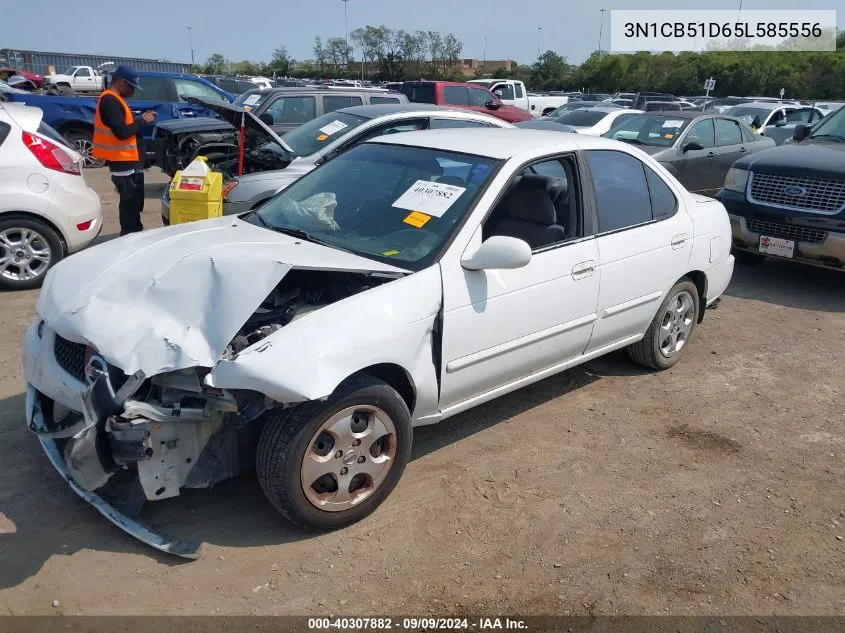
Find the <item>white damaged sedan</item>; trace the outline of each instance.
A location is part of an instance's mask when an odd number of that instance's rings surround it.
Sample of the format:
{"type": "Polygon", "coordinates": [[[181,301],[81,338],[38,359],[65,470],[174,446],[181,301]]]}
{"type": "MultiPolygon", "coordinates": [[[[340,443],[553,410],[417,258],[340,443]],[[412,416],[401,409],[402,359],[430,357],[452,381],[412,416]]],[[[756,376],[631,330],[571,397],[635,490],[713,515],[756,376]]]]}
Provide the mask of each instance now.
{"type": "Polygon", "coordinates": [[[190,558],[198,556],[198,545],[151,531],[136,519],[139,507],[128,499],[157,500],[178,496],[183,488],[206,487],[254,467],[268,500],[288,519],[308,529],[332,529],[356,522],[375,510],[394,489],[409,459],[413,426],[430,424],[598,356],[626,346],[634,360],[656,370],[676,364],[706,310],[725,290],[733,272],[729,218],[720,202],[688,193],[659,163],[634,147],[607,139],[525,130],[455,129],[392,135],[367,142],[329,161],[248,214],[136,234],[95,247],[63,262],[48,273],[25,344],[26,419],[53,463],[73,489],[119,527],[159,549],[190,558]]]}

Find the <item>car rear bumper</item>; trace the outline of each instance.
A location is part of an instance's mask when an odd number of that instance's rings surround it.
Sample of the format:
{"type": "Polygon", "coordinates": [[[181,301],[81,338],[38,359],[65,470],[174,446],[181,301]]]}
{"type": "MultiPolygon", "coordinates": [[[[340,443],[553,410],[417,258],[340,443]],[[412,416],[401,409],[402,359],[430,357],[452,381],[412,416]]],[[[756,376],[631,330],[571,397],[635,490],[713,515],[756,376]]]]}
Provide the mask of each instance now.
{"type": "Polygon", "coordinates": [[[734,269],[735,259],[733,255],[729,255],[726,259],[715,266],[707,270],[707,287],[706,306],[710,306],[717,302],[728,286],[731,280],[734,269]]]}
{"type": "MultiPolygon", "coordinates": [[[[85,185],[84,181],[69,187],[60,185],[57,189],[45,214],[60,230],[67,246],[68,254],[81,250],[89,245],[99,234],[103,227],[103,219],[101,205],[99,197],[93,189],[85,185]],[[86,227],[80,230],[80,226],[86,227]]],[[[69,176],[69,178],[82,180],[79,176],[69,176]]]]}

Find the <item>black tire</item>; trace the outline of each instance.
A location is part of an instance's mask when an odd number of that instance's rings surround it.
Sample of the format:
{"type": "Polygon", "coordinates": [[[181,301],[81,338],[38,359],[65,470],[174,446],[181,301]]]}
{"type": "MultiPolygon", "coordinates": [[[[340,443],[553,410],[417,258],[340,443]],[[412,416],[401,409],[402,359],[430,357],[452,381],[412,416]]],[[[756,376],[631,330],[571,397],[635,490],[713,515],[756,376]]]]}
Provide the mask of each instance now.
{"type": "Polygon", "coordinates": [[[76,151],[83,156],[85,168],[98,168],[104,166],[105,162],[92,156],[91,151],[93,147],[93,130],[88,130],[75,128],[67,131],[63,134],[65,138],[76,151]]]}
{"type": "Polygon", "coordinates": [[[46,244],[50,252],[50,260],[42,267],[37,270],[37,276],[27,279],[17,279],[12,276],[20,275],[20,269],[14,265],[14,252],[4,245],[4,240],[0,238],[0,262],[4,262],[6,257],[10,257],[12,261],[0,264],[0,288],[10,290],[26,290],[40,287],[48,270],[63,258],[64,254],[61,240],[54,230],[43,222],[23,216],[0,217],[0,236],[7,235],[14,236],[20,232],[27,231],[37,234],[36,244],[46,244]]]}
{"type": "Polygon", "coordinates": [[[333,530],[355,523],[370,514],[386,499],[398,482],[410,457],[412,430],[409,410],[404,400],[391,386],[373,377],[364,375],[351,379],[340,385],[326,401],[311,401],[288,409],[271,411],[262,430],[257,447],[256,468],[262,490],[273,506],[292,523],[306,530],[319,531],[333,530]],[[383,481],[370,495],[349,509],[338,511],[321,510],[307,498],[301,480],[301,468],[304,457],[320,427],[333,415],[350,406],[367,405],[379,408],[391,418],[396,432],[395,454],[392,465],[383,481]]]}
{"type": "Polygon", "coordinates": [[[634,362],[651,369],[662,370],[672,367],[680,358],[687,341],[690,339],[698,320],[698,316],[701,308],[698,290],[694,283],[687,278],[683,278],[673,286],[660,306],[643,339],[627,347],[630,356],[634,362]],[[691,320],[688,333],[685,337],[683,346],[673,354],[669,355],[665,354],[661,348],[661,331],[665,316],[669,306],[682,293],[689,295],[692,301],[693,309],[693,314],[689,315],[691,320]]]}
{"type": "Polygon", "coordinates": [[[738,250],[734,249],[732,252],[735,258],[736,262],[742,265],[749,266],[757,265],[761,263],[766,259],[765,255],[742,250],[738,250]]]}

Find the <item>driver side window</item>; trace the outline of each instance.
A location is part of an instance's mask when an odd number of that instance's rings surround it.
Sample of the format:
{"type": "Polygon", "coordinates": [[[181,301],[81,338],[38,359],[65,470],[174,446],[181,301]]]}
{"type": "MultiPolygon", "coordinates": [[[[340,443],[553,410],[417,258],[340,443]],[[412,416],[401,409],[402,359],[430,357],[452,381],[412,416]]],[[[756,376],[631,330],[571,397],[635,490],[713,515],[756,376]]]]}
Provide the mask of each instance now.
{"type": "Polygon", "coordinates": [[[703,149],[713,148],[715,145],[715,136],[713,124],[713,119],[705,119],[694,124],[688,133],[684,143],[698,143],[703,149]]]}
{"type": "Polygon", "coordinates": [[[473,88],[469,88],[469,101],[470,106],[479,107],[485,107],[486,103],[492,100],[494,98],[488,92],[482,89],[473,88]]]}
{"type": "Polygon", "coordinates": [[[404,121],[391,123],[376,127],[363,135],[355,141],[355,144],[361,143],[367,140],[381,136],[405,132],[419,131],[426,128],[426,122],[423,118],[418,120],[404,121]]]}
{"type": "Polygon", "coordinates": [[[542,160],[528,166],[516,176],[482,226],[482,236],[484,240],[495,235],[516,237],[527,242],[535,252],[581,237],[583,233],[580,189],[577,179],[577,166],[572,155],[558,158],[542,160]]]}
{"type": "Polygon", "coordinates": [[[494,92],[500,99],[505,100],[514,100],[514,90],[512,85],[508,84],[503,84],[498,86],[494,92]]]}

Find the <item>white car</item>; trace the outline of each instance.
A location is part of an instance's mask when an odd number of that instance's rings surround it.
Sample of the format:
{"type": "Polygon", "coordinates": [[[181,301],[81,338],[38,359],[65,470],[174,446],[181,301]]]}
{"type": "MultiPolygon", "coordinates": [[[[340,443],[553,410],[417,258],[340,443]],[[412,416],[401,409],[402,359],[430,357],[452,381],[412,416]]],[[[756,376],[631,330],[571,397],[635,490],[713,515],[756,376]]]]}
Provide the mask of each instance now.
{"type": "Polygon", "coordinates": [[[591,136],[600,136],[626,119],[643,112],[642,110],[619,107],[615,105],[601,105],[573,110],[555,119],[559,123],[569,126],[579,134],[591,136]]]}
{"type": "Polygon", "coordinates": [[[99,196],[87,186],[82,174],[82,158],[58,133],[43,122],[41,109],[13,103],[0,103],[0,289],[28,289],[38,287],[51,267],[67,255],[86,247],[102,230],[102,217],[99,196]]]}
{"type": "Polygon", "coordinates": [[[362,144],[315,169],[250,214],[169,227],[108,242],[67,260],[49,273],[37,305],[38,317],[25,334],[26,419],[54,464],[74,490],[121,528],[163,551],[196,558],[199,546],[154,533],[101,498],[115,472],[134,478],[149,500],[176,497],[182,488],[207,487],[253,465],[243,455],[254,454],[260,486],[273,506],[295,523],[310,529],[335,529],[362,519],[382,503],[397,483],[409,458],[414,427],[433,423],[611,351],[626,347],[638,363],[661,370],[677,363],[704,311],[721,296],[732,276],[731,227],[719,201],[688,193],[659,163],[632,146],[609,139],[517,129],[449,129],[382,136],[362,144]]]}

